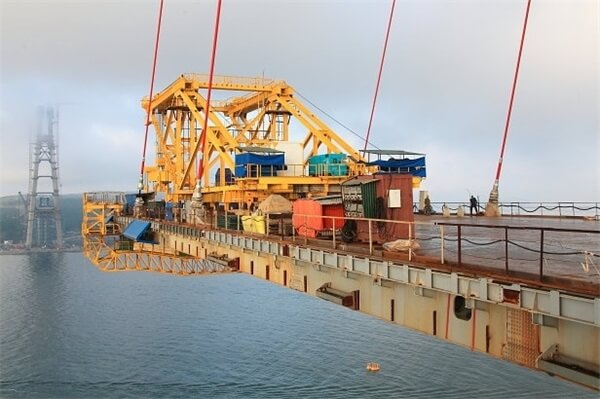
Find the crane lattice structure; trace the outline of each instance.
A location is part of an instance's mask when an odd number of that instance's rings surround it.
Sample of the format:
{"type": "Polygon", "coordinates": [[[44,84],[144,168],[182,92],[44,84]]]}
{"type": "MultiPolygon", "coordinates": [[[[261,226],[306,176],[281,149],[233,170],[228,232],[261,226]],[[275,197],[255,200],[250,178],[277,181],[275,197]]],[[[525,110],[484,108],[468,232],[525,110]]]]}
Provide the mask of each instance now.
{"type": "Polygon", "coordinates": [[[41,107],[38,112],[38,124],[36,138],[30,145],[30,158],[29,191],[26,202],[27,206],[27,221],[26,246],[29,250],[34,247],[44,247],[63,248],[63,239],[60,206],[59,201],[59,174],[58,147],[55,132],[58,125],[58,114],[51,106],[45,109],[41,107]],[[55,236],[50,232],[55,230],[55,236]]]}
{"type": "MultiPolygon", "coordinates": [[[[212,101],[207,116],[205,112],[206,100],[200,91],[208,88],[208,76],[199,74],[183,74],[165,89],[153,96],[149,120],[156,132],[156,146],[155,165],[145,167],[147,190],[165,193],[165,200],[170,201],[189,200],[192,196],[197,178],[197,154],[201,147],[201,133],[204,119],[208,117],[207,137],[202,159],[206,162],[201,178],[203,199],[205,203],[233,203],[244,204],[261,200],[269,194],[276,193],[291,199],[310,193],[316,195],[326,195],[339,192],[339,184],[350,176],[358,174],[364,169],[363,158],[353,147],[332,130],[294,96],[294,89],[283,81],[277,81],[265,78],[251,78],[214,76],[212,89],[217,93],[227,91],[243,94],[221,101],[212,101]],[[275,149],[283,143],[290,143],[291,125],[304,137],[298,141],[301,157],[297,164],[287,163],[287,172],[266,176],[237,176],[233,181],[227,178],[226,169],[235,170],[235,155],[246,149],[275,149]],[[311,176],[306,171],[309,157],[325,153],[343,153],[348,155],[348,176],[311,176]]],[[[148,111],[148,96],[142,100],[142,107],[148,111]]]]}

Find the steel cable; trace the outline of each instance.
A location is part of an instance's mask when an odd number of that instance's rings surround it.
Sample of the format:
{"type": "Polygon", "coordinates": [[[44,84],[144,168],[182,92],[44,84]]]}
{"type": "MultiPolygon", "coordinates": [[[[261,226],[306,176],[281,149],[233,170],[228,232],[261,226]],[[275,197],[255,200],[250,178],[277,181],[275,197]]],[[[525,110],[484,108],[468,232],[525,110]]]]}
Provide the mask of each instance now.
{"type": "Polygon", "coordinates": [[[378,94],[382,75],[388,43],[392,23],[396,0],[393,0],[390,12],[386,33],[380,64],[376,85],[372,106],[369,121],[367,132],[364,141],[364,151],[366,151],[372,125],[378,94]]]}
{"type": "MultiPolygon", "coordinates": [[[[326,111],[321,108],[301,93],[295,88],[295,93],[299,95],[300,97],[333,121],[361,140],[365,138],[338,120],[333,116],[326,111]]],[[[368,144],[377,149],[382,149],[370,142],[368,144]]]]}
{"type": "Polygon", "coordinates": [[[152,100],[155,79],[155,75],[158,55],[159,44],[164,0],[160,1],[156,34],[153,58],[151,77],[147,113],[147,118],[145,124],[145,130],[141,165],[140,170],[140,179],[138,187],[140,196],[143,186],[143,176],[145,164],[149,126],[151,122],[152,100]]]}
{"type": "Polygon", "coordinates": [[[207,137],[208,121],[210,113],[210,105],[212,90],[214,71],[219,29],[220,22],[221,8],[222,0],[218,0],[215,21],[215,26],[214,30],[211,55],[209,76],[209,80],[208,84],[205,114],[203,129],[201,135],[201,147],[200,149],[202,157],[198,163],[197,182],[201,181],[204,170],[204,165],[207,161],[203,155],[205,150],[207,137]]]}

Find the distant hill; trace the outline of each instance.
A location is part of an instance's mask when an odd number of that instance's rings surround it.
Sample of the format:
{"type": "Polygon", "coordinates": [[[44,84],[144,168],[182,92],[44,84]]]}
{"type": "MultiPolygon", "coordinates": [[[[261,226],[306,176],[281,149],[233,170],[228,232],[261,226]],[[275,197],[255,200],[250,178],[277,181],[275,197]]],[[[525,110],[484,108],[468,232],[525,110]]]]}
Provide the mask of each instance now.
{"type": "MultiPolygon", "coordinates": [[[[0,242],[7,240],[11,240],[16,243],[20,242],[24,242],[26,233],[26,212],[20,197],[16,196],[10,196],[0,197],[0,242]]],[[[80,235],[82,219],[82,194],[69,194],[60,196],[60,202],[62,221],[63,234],[65,237],[65,241],[73,242],[73,240],[78,241],[80,235]]]]}

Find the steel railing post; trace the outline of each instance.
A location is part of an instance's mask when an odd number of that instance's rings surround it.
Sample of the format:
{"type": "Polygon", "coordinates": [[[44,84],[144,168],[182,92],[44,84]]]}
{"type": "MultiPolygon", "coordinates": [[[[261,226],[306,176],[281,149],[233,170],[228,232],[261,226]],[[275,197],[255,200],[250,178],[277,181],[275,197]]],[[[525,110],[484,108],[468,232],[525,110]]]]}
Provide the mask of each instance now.
{"type": "Polygon", "coordinates": [[[373,250],[372,231],[372,222],[370,218],[368,221],[368,226],[369,244],[369,254],[371,255],[373,254],[373,250]]]}
{"type": "Polygon", "coordinates": [[[444,254],[444,247],[445,243],[444,238],[444,226],[442,225],[440,225],[440,229],[441,245],[441,264],[443,264],[445,263],[444,254]]]}
{"type": "Polygon", "coordinates": [[[333,233],[332,231],[333,235],[332,239],[333,241],[333,249],[337,248],[336,247],[336,222],[335,224],[336,218],[334,217],[333,216],[332,221],[333,227],[332,225],[333,233]]]}
{"type": "Polygon", "coordinates": [[[409,232],[408,236],[409,236],[408,257],[408,260],[411,261],[412,259],[412,223],[409,223],[408,228],[409,232]]]}
{"type": "Polygon", "coordinates": [[[559,216],[560,217],[562,217],[562,215],[561,202],[558,202],[559,216]]]}
{"type": "Polygon", "coordinates": [[[458,265],[461,266],[462,262],[462,253],[461,248],[462,250],[461,239],[461,226],[459,225],[457,225],[457,235],[458,255],[458,265]]]}
{"type": "Polygon", "coordinates": [[[508,245],[509,244],[508,237],[508,227],[505,227],[505,271],[507,275],[509,272],[509,263],[508,250],[509,252],[508,245]]]}
{"type": "Polygon", "coordinates": [[[540,279],[542,282],[543,278],[543,272],[544,244],[544,229],[540,229],[541,234],[540,237],[540,279]]]}

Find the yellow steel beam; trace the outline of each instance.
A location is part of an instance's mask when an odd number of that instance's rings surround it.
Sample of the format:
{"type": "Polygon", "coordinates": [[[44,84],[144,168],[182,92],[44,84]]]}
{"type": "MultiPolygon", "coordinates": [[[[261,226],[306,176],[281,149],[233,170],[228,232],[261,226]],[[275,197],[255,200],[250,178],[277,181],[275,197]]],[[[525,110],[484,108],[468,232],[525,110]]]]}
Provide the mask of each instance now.
{"type": "MultiPolygon", "coordinates": [[[[276,83],[281,83],[268,78],[260,77],[239,77],[215,75],[212,82],[212,89],[217,90],[243,91],[252,92],[268,92],[272,91],[272,86],[276,83]]],[[[186,82],[192,83],[194,88],[199,89],[208,89],[209,76],[205,74],[188,73],[182,75],[186,82]]]]}
{"type": "MultiPolygon", "coordinates": [[[[208,76],[196,74],[185,74],[177,78],[173,83],[153,97],[151,113],[153,124],[157,135],[156,166],[149,165],[146,169],[148,177],[160,189],[166,192],[167,200],[190,199],[196,177],[196,155],[200,148],[200,139],[197,133],[205,118],[209,118],[210,126],[207,132],[207,143],[203,154],[209,165],[202,179],[204,192],[226,192],[254,187],[258,190],[273,187],[292,187],[296,184],[318,184],[294,178],[277,184],[267,180],[253,186],[238,179],[235,185],[225,185],[225,168],[235,169],[233,155],[239,146],[259,146],[274,147],[280,141],[288,141],[290,119],[294,118],[307,130],[303,144],[305,164],[309,157],[324,151],[328,153],[337,152],[345,153],[353,157],[348,169],[355,174],[359,166],[353,162],[362,160],[360,154],[295,98],[293,88],[282,81],[260,78],[249,78],[218,76],[213,80],[213,89],[247,92],[247,94],[211,105],[208,116],[205,111],[206,101],[199,91],[208,87],[208,76]],[[221,170],[214,188],[209,188],[209,175],[218,166],[221,170]],[[156,118],[154,114],[162,114],[161,119],[156,118]]],[[[142,107],[148,107],[148,98],[142,100],[142,107]]],[[[324,187],[337,183],[329,180],[324,187]]]]}
{"type": "Polygon", "coordinates": [[[337,151],[345,153],[357,160],[363,161],[363,157],[357,151],[313,114],[301,103],[290,94],[285,97],[285,99],[282,103],[282,105],[291,112],[296,113],[296,117],[300,118],[305,121],[309,121],[311,126],[313,125],[318,127],[318,129],[313,130],[309,133],[318,137],[320,141],[328,146],[328,150],[333,145],[337,151]]]}
{"type": "MultiPolygon", "coordinates": [[[[228,146],[232,151],[237,145],[237,141],[233,138],[222,124],[220,120],[209,111],[209,118],[215,125],[208,128],[207,133],[207,145],[204,149],[204,157],[209,160],[212,153],[211,149],[216,151],[227,166],[233,169],[235,168],[235,163],[226,149],[228,146]],[[216,129],[217,134],[214,133],[216,129]]],[[[190,109],[196,120],[203,122],[203,116],[198,110],[195,105],[185,93],[180,92],[179,95],[190,109]]],[[[189,176],[195,164],[196,154],[202,141],[197,140],[191,152],[188,164],[184,172],[184,176],[189,176]]],[[[208,186],[208,182],[205,178],[204,186],[208,186]]]]}
{"type": "Polygon", "coordinates": [[[226,103],[226,111],[223,112],[228,116],[233,117],[242,114],[246,114],[259,109],[262,108],[270,94],[269,92],[261,92],[257,93],[250,93],[252,95],[235,98],[230,101],[226,103]]]}

